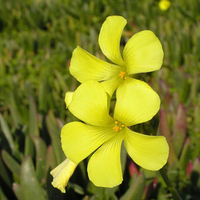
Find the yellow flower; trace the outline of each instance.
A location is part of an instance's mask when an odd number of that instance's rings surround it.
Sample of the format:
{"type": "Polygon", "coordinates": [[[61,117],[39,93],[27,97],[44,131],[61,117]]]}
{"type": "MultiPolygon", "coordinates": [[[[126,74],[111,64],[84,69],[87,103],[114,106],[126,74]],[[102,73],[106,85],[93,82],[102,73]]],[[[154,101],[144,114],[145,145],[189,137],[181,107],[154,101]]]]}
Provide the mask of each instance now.
{"type": "Polygon", "coordinates": [[[168,9],[170,7],[171,3],[170,1],[166,0],[161,0],[159,3],[159,8],[164,11],[168,9]]]}
{"type": "Polygon", "coordinates": [[[103,86],[111,97],[117,87],[123,82],[127,80],[127,77],[131,77],[133,75],[138,73],[149,72],[157,70],[161,67],[163,60],[163,52],[161,44],[159,40],[152,31],[147,30],[137,33],[130,38],[126,44],[123,51],[123,57],[121,56],[120,49],[120,40],[123,29],[127,22],[123,17],[119,16],[109,16],[103,24],[100,31],[99,38],[99,44],[102,51],[107,58],[115,64],[112,64],[99,59],[84,50],[80,47],[78,47],[74,50],[70,66],[70,72],[78,81],[82,83],[87,80],[92,80],[101,81],[103,86]]]}
{"type": "Polygon", "coordinates": [[[53,177],[52,185],[56,188],[57,188],[63,193],[65,193],[65,188],[76,167],[78,165],[74,163],[71,160],[67,159],[66,159],[59,165],[50,172],[50,173],[53,177]]]}
{"type": "Polygon", "coordinates": [[[137,133],[129,129],[130,126],[148,121],[158,112],[160,105],[160,101],[159,97],[155,91],[153,91],[149,85],[141,81],[127,77],[127,80],[118,87],[116,94],[116,102],[113,117],[109,116],[110,99],[101,84],[96,81],[91,80],[87,81],[80,85],[74,93],[67,91],[65,101],[68,108],[72,114],[83,122],[70,122],[63,127],[61,133],[61,138],[62,148],[66,156],[76,165],[92,153],[93,153],[88,164],[88,174],[89,178],[96,186],[105,187],[113,187],[120,184],[123,180],[121,167],[120,154],[122,141],[124,141],[124,145],[129,155],[137,164],[146,169],[156,171],[163,167],[167,161],[169,149],[165,137],[161,136],[153,136],[137,133]]]}

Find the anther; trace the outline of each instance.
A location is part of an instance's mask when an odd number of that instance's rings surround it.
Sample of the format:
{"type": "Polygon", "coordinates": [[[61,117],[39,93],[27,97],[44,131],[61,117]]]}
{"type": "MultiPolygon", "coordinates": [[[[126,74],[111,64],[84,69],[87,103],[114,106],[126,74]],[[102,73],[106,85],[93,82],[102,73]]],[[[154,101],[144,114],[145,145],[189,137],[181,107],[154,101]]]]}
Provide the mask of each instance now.
{"type": "Polygon", "coordinates": [[[125,77],[126,72],[122,71],[119,73],[120,78],[122,79],[126,79],[126,75],[125,77]]]}
{"type": "Polygon", "coordinates": [[[117,132],[122,130],[125,126],[125,125],[120,122],[116,120],[115,122],[115,126],[113,128],[114,132],[117,132]]]}
{"type": "Polygon", "coordinates": [[[117,132],[119,131],[119,128],[116,124],[113,128],[114,131],[117,132]]]}

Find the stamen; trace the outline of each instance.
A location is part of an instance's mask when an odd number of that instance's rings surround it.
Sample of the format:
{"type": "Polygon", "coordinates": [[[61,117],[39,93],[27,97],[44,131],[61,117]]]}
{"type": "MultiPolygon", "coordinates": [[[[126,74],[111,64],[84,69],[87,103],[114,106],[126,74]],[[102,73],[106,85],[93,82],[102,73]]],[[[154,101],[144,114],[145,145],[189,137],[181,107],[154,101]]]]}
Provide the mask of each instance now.
{"type": "Polygon", "coordinates": [[[120,78],[125,80],[127,77],[126,75],[125,77],[126,73],[127,72],[122,71],[119,73],[120,78]]]}
{"type": "Polygon", "coordinates": [[[119,131],[119,128],[116,124],[113,128],[114,131],[117,132],[119,131]]]}
{"type": "Polygon", "coordinates": [[[116,121],[115,122],[115,126],[113,128],[114,132],[117,132],[122,130],[125,126],[125,125],[120,122],[116,121]]]}

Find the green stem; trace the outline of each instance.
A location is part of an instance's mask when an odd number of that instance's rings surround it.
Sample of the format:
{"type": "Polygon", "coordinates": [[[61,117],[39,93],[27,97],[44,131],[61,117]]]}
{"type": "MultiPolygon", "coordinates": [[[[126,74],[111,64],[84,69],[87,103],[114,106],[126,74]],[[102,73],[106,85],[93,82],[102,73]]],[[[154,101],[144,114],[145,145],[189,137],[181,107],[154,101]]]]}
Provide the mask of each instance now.
{"type": "Polygon", "coordinates": [[[174,199],[175,200],[182,200],[182,199],[175,188],[173,186],[170,180],[164,167],[163,168],[159,170],[162,177],[164,181],[172,195],[174,199]]]}

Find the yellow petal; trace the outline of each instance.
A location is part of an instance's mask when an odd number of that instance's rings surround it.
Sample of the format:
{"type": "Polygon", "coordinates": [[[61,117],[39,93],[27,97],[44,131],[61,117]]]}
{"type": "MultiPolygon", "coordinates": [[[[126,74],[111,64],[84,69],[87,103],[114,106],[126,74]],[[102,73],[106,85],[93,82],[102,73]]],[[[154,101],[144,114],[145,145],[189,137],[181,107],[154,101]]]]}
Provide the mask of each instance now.
{"type": "Polygon", "coordinates": [[[113,136],[114,132],[113,132],[112,128],[109,127],[105,128],[87,125],[80,122],[73,122],[66,124],[62,129],[61,134],[61,138],[62,148],[66,156],[75,163],[77,164],[89,155],[95,150],[102,144],[113,136]]]}
{"type": "Polygon", "coordinates": [[[159,8],[164,11],[165,11],[170,7],[171,3],[170,1],[166,0],[161,0],[159,3],[159,8]]]}
{"type": "Polygon", "coordinates": [[[109,63],[99,59],[86,51],[79,47],[77,47],[74,51],[72,57],[70,65],[70,72],[78,81],[83,83],[84,81],[88,80],[92,80],[101,81],[106,80],[118,74],[120,70],[120,67],[116,65],[112,64],[109,63]]]}
{"type": "Polygon", "coordinates": [[[145,169],[149,170],[156,171],[162,168],[166,163],[168,158],[169,152],[169,147],[165,138],[166,137],[160,136],[149,136],[137,133],[132,131],[127,128],[125,128],[125,136],[124,141],[125,147],[128,153],[133,160],[137,164],[145,169]]]}
{"type": "Polygon", "coordinates": [[[113,119],[109,116],[108,101],[107,103],[108,97],[104,89],[101,85],[101,84],[95,81],[90,80],[85,82],[79,86],[73,94],[73,96],[68,108],[72,114],[76,116],[79,119],[89,124],[97,126],[105,126],[109,125],[113,123],[113,119]]]}
{"type": "Polygon", "coordinates": [[[68,91],[70,92],[66,92],[65,97],[66,108],[68,108],[69,104],[71,103],[72,97],[74,92],[68,91]]]}
{"type": "Polygon", "coordinates": [[[156,92],[152,90],[152,89],[149,85],[142,81],[140,81],[129,77],[118,87],[116,95],[117,100],[116,102],[114,114],[114,118],[127,126],[130,126],[136,124],[145,122],[150,120],[158,111],[160,107],[160,99],[156,92]]]}
{"type": "Polygon", "coordinates": [[[94,184],[95,185],[101,187],[113,187],[118,185],[121,184],[122,180],[123,180],[121,166],[120,155],[121,149],[121,145],[123,138],[123,131],[119,132],[119,133],[104,144],[93,154],[89,161],[88,166],[88,174],[89,178],[94,184]]]}
{"type": "Polygon", "coordinates": [[[52,185],[56,188],[57,188],[63,193],[65,193],[65,188],[77,165],[78,164],[73,163],[71,160],[67,159],[65,160],[50,172],[50,173],[53,177],[52,185]]]}
{"type": "Polygon", "coordinates": [[[149,31],[145,30],[133,35],[129,40],[126,45],[123,52],[123,56],[127,69],[127,73],[130,74],[140,73],[145,72],[149,72],[154,71],[160,69],[161,66],[163,62],[163,57],[164,55],[161,44],[159,40],[154,34],[152,31],[149,31]]]}
{"type": "Polygon", "coordinates": [[[120,84],[121,83],[123,82],[123,78],[122,80],[119,76],[115,77],[114,77],[108,80],[101,82],[101,84],[105,90],[109,95],[111,98],[113,94],[116,89],[120,84]]]}
{"type": "Polygon", "coordinates": [[[109,16],[111,17],[107,17],[101,28],[99,36],[99,44],[102,51],[106,57],[114,63],[115,63],[121,66],[124,66],[124,62],[121,55],[120,50],[120,41],[122,33],[123,30],[127,22],[123,17],[119,16],[109,16]]]}

